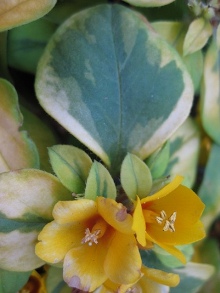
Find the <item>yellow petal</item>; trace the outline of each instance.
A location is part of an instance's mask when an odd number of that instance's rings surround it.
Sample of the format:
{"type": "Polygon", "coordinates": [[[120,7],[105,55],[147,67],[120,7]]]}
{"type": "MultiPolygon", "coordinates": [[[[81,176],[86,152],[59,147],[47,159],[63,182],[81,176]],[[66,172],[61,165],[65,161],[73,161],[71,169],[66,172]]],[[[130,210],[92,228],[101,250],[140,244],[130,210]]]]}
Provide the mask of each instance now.
{"type": "Polygon", "coordinates": [[[72,248],[76,246],[81,245],[81,241],[84,236],[86,226],[82,222],[80,225],[74,224],[59,225],[54,221],[47,224],[39,234],[38,239],[40,242],[36,244],[35,251],[38,257],[39,257],[45,261],[51,263],[57,263],[63,260],[67,252],[72,248]]]}
{"type": "Polygon", "coordinates": [[[144,247],[146,246],[146,242],[145,233],[146,226],[142,210],[141,203],[139,197],[137,197],[136,206],[133,215],[133,223],[132,228],[134,232],[135,230],[137,241],[144,247]]]}
{"type": "Polygon", "coordinates": [[[127,213],[127,211],[126,207],[112,199],[102,197],[98,197],[97,200],[98,209],[98,213],[102,216],[105,221],[114,228],[119,231],[126,234],[134,234],[132,230],[132,222],[133,220],[131,215],[127,213]]]}
{"type": "Polygon", "coordinates": [[[106,274],[110,280],[116,283],[121,284],[128,284],[136,282],[140,277],[141,273],[140,268],[141,270],[141,263],[142,263],[140,255],[134,235],[128,235],[115,231],[113,239],[111,241],[111,245],[108,250],[104,266],[105,266],[105,270],[106,274]]]}
{"type": "Polygon", "coordinates": [[[151,268],[143,267],[142,266],[142,271],[146,277],[156,282],[170,287],[174,287],[178,285],[180,281],[180,279],[179,275],[171,273],[169,273],[159,270],[151,268]]]}
{"type": "Polygon", "coordinates": [[[182,182],[183,178],[182,176],[176,176],[172,181],[160,190],[151,196],[146,197],[141,200],[141,203],[143,203],[151,201],[158,200],[158,199],[163,197],[175,190],[180,184],[182,182]]]}
{"type": "Polygon", "coordinates": [[[98,239],[98,244],[94,244],[90,246],[86,243],[76,248],[71,249],[67,254],[64,260],[63,273],[64,279],[70,287],[74,287],[84,291],[92,292],[107,280],[107,277],[104,270],[104,261],[106,256],[107,250],[110,244],[111,238],[111,234],[107,232],[102,238],[98,239]]]}
{"type": "Polygon", "coordinates": [[[170,290],[165,286],[160,284],[144,276],[140,279],[140,281],[133,287],[138,287],[136,288],[140,290],[137,292],[146,293],[156,293],[167,292],[170,290]]]}
{"type": "Polygon", "coordinates": [[[59,201],[55,206],[53,210],[53,216],[57,223],[63,224],[66,223],[78,222],[83,221],[89,219],[93,217],[97,214],[97,205],[95,201],[87,199],[78,199],[80,200],[66,201],[59,201]]]}

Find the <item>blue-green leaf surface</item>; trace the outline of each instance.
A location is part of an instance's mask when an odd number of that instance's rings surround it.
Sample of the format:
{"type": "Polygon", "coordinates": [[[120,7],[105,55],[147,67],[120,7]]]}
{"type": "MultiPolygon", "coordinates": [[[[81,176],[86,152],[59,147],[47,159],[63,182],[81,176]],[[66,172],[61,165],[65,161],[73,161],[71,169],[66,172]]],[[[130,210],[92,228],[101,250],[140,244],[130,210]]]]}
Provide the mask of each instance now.
{"type": "Polygon", "coordinates": [[[120,165],[127,152],[134,153],[143,159],[163,144],[182,123],[188,115],[191,107],[193,92],[192,82],[177,52],[156,34],[152,30],[138,13],[120,5],[110,5],[106,4],[87,9],[72,16],[58,29],[49,43],[42,57],[38,68],[36,80],[36,91],[39,101],[45,110],[70,132],[102,159],[114,172],[118,171],[120,165]]]}
{"type": "Polygon", "coordinates": [[[19,289],[21,289],[21,287],[25,285],[25,284],[28,280],[29,276],[30,276],[31,272],[14,272],[6,271],[1,269],[0,272],[0,293],[11,293],[18,292],[19,289]]]}

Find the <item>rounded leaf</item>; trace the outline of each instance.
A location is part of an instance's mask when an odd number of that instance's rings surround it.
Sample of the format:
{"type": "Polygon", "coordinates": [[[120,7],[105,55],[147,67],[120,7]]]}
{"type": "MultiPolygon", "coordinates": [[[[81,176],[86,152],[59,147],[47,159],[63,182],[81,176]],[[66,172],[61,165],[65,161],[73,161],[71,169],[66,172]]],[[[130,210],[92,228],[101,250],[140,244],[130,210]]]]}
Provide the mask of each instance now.
{"type": "Polygon", "coordinates": [[[148,7],[158,7],[166,5],[171,3],[175,1],[176,0],[124,0],[124,2],[126,2],[135,6],[148,7]]]}
{"type": "Polygon", "coordinates": [[[188,115],[192,104],[193,90],[192,82],[177,52],[172,48],[149,28],[144,19],[137,13],[120,5],[100,5],[82,11],[69,18],[55,33],[48,45],[39,64],[36,80],[36,91],[39,101],[45,110],[70,132],[95,153],[116,173],[123,159],[128,152],[136,154],[140,157],[145,158],[164,143],[183,122],[188,115]]]}

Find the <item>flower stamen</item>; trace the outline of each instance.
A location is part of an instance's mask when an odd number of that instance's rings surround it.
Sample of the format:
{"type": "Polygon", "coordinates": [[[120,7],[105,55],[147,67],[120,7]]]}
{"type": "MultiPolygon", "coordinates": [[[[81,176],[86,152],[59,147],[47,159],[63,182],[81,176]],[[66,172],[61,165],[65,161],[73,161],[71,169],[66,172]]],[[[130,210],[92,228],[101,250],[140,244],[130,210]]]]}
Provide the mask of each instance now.
{"type": "Polygon", "coordinates": [[[85,237],[82,239],[81,243],[84,244],[88,242],[88,245],[91,246],[92,246],[93,243],[98,244],[98,241],[99,235],[101,232],[101,230],[95,230],[94,232],[90,232],[89,228],[86,228],[85,233],[85,237]]]}
{"type": "Polygon", "coordinates": [[[162,224],[165,220],[165,224],[163,228],[163,231],[166,231],[175,232],[175,229],[174,224],[176,220],[177,212],[173,212],[173,213],[167,220],[167,216],[165,211],[163,209],[160,213],[160,216],[158,216],[157,215],[156,220],[158,224],[162,224]]]}

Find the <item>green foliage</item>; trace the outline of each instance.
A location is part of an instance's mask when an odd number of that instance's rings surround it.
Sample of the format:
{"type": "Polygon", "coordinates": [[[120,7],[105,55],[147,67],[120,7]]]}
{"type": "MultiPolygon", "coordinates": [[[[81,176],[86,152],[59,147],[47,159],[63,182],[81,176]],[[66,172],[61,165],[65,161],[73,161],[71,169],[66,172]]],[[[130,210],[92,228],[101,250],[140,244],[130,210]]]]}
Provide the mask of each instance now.
{"type": "Polygon", "coordinates": [[[17,292],[27,281],[31,273],[32,272],[11,272],[0,269],[0,293],[10,293],[17,292]]]}
{"type": "Polygon", "coordinates": [[[116,188],[113,180],[110,174],[106,168],[100,163],[95,161],[91,167],[87,181],[85,192],[85,198],[95,200],[97,196],[101,196],[114,199],[116,198],[116,188]]]}
{"type": "Polygon", "coordinates": [[[90,157],[83,151],[73,146],[65,145],[57,145],[49,148],[49,155],[51,164],[54,171],[57,176],[65,187],[69,189],[71,192],[78,193],[84,193],[86,181],[92,164],[90,157]]]}
{"type": "Polygon", "coordinates": [[[131,10],[119,5],[101,5],[83,11],[74,15],[59,28],[49,43],[42,57],[37,71],[36,84],[36,92],[39,100],[44,109],[71,133],[101,158],[114,174],[118,172],[121,163],[127,152],[135,153],[144,159],[162,144],[186,118],[190,110],[193,91],[191,81],[178,55],[168,44],[155,34],[137,14],[131,10]],[[175,79],[175,83],[170,86],[169,81],[175,79]],[[139,68],[133,72],[132,68],[139,68]],[[74,54],[67,53],[74,51],[74,54]]]}
{"type": "Polygon", "coordinates": [[[149,193],[152,187],[152,178],[151,173],[147,165],[141,160],[136,156],[132,154],[128,154],[125,158],[122,164],[120,177],[121,179],[121,183],[123,188],[130,199],[135,200],[138,195],[141,198],[143,198],[150,194],[149,193]]]}

